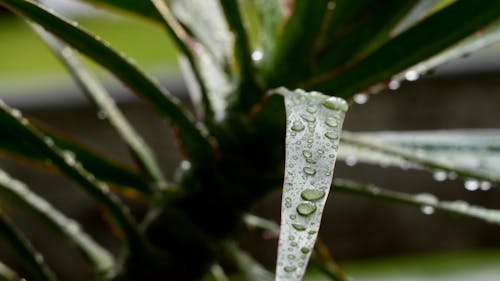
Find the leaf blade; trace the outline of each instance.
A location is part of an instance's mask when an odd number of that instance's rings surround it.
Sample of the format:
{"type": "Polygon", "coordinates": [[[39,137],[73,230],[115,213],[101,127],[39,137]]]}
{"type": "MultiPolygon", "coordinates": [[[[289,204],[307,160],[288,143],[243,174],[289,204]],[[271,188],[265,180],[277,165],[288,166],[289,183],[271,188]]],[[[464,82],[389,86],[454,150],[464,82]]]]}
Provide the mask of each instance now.
{"type": "Polygon", "coordinates": [[[329,97],[317,92],[307,92],[300,90],[291,91],[281,88],[275,91],[285,96],[285,104],[287,119],[285,174],[283,187],[281,221],[276,277],[276,281],[295,280],[302,280],[309,259],[320,227],[322,212],[331,184],[341,128],[344,117],[348,107],[344,100],[334,97],[329,97]]]}

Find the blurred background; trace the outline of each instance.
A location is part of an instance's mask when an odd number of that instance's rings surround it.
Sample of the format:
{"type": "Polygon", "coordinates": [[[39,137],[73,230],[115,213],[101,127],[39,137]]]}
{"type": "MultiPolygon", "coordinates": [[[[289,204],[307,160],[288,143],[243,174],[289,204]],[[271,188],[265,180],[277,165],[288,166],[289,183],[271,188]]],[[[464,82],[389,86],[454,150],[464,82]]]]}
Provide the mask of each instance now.
{"type": "MultiPolygon", "coordinates": [[[[417,208],[389,204],[372,200],[333,193],[325,211],[320,235],[331,250],[334,257],[357,280],[500,280],[500,227],[473,220],[453,217],[440,213],[425,215],[417,208]]],[[[349,111],[344,128],[351,131],[401,131],[470,128],[500,128],[500,44],[442,66],[417,81],[404,83],[396,90],[388,90],[368,98],[359,97],[349,111]]],[[[125,162],[132,163],[126,148],[108,124],[103,121],[49,51],[26,24],[0,9],[0,98],[10,105],[90,146],[100,152],[125,162]]],[[[158,78],[170,91],[189,106],[186,90],[177,65],[175,50],[163,30],[141,20],[98,12],[70,1],[54,1],[54,8],[78,20],[82,26],[100,36],[135,60],[139,65],[158,78]]],[[[88,196],[75,187],[73,183],[50,171],[39,170],[22,161],[16,161],[1,156],[0,167],[27,183],[35,190],[68,214],[80,219],[84,227],[100,241],[116,251],[119,240],[109,234],[109,229],[99,210],[88,196]]],[[[463,199],[472,203],[498,209],[500,194],[499,189],[467,191],[460,180],[437,182],[429,172],[409,171],[349,163],[337,163],[336,177],[353,179],[411,193],[430,192],[445,200],[463,199]]],[[[126,115],[154,149],[165,171],[172,176],[180,159],[169,128],[155,113],[104,72],[89,62],[116,99],[126,115]]],[[[90,271],[75,250],[63,243],[40,223],[21,212],[7,202],[1,202],[42,252],[48,253],[48,261],[65,277],[61,280],[90,280],[90,271]]],[[[241,245],[253,254],[269,268],[274,267],[276,240],[263,238],[261,234],[251,232],[241,238],[241,245]]],[[[255,207],[255,213],[279,221],[280,194],[276,191],[255,207]]],[[[20,263],[7,245],[0,241],[0,260],[10,259],[14,265],[20,263]]],[[[140,214],[142,208],[140,203],[132,202],[140,214]]]]}

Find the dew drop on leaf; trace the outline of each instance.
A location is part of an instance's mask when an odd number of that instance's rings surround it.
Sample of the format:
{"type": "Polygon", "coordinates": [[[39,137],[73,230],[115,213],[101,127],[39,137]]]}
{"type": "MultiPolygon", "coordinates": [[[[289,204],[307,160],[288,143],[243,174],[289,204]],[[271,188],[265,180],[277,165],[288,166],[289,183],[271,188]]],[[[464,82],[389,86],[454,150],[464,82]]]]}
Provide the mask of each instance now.
{"type": "Polygon", "coordinates": [[[314,175],[316,174],[316,170],[310,167],[304,167],[303,170],[305,174],[310,175],[314,175]]]}
{"type": "Polygon", "coordinates": [[[315,205],[311,203],[300,203],[297,207],[296,209],[298,213],[299,214],[303,216],[308,216],[312,214],[316,211],[316,205],[315,205]]]}
{"type": "Polygon", "coordinates": [[[303,231],[306,230],[306,227],[300,224],[292,224],[292,227],[297,230],[299,231],[303,231]]]}
{"type": "Polygon", "coordinates": [[[305,189],[307,190],[302,191],[301,195],[302,199],[309,201],[316,201],[323,198],[325,196],[325,192],[323,190],[315,189],[305,189]]]}

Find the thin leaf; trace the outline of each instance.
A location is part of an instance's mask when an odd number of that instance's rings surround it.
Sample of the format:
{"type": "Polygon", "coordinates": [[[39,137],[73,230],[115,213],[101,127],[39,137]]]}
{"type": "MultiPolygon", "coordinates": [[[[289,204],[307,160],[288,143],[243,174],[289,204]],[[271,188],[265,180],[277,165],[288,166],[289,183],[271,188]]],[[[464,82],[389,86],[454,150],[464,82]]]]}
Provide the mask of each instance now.
{"type": "Polygon", "coordinates": [[[462,0],[452,4],[435,13],[391,40],[365,58],[345,68],[340,71],[336,69],[316,77],[307,83],[307,88],[328,92],[335,92],[338,96],[346,98],[366,89],[372,85],[389,79],[394,75],[444,50],[464,38],[498,20],[500,13],[500,1],[490,1],[484,2],[472,0],[462,0]]]}
{"type": "Polygon", "coordinates": [[[317,0],[312,6],[309,0],[295,0],[293,6],[293,10],[292,14],[283,27],[276,39],[276,43],[269,66],[264,73],[267,82],[271,87],[283,85],[284,81],[289,86],[295,87],[302,80],[310,74],[311,59],[310,59],[322,28],[324,21],[327,17],[328,7],[329,0],[317,0]]]}
{"type": "Polygon", "coordinates": [[[362,0],[355,3],[351,1],[336,1],[334,9],[331,16],[332,20],[328,28],[327,39],[326,45],[322,46],[316,59],[318,61],[317,66],[316,73],[321,73],[332,69],[336,69],[364,56],[382,45],[389,39],[389,35],[392,29],[407,13],[417,2],[417,0],[398,0],[366,1],[362,0]],[[343,10],[351,11],[353,9],[353,5],[356,12],[347,24],[341,21],[335,19],[342,16],[343,10]],[[357,9],[355,9],[357,5],[362,5],[357,9]],[[340,27],[340,30],[333,28],[340,27]]]}
{"type": "MultiPolygon", "coordinates": [[[[43,134],[52,139],[57,146],[65,150],[71,151],[82,164],[87,169],[98,178],[104,181],[118,185],[123,193],[130,194],[139,194],[149,196],[152,192],[146,181],[139,176],[135,171],[113,160],[107,158],[91,150],[91,149],[47,128],[43,128],[39,123],[35,125],[42,130],[43,134]]],[[[20,140],[9,131],[0,131],[0,150],[7,152],[8,154],[18,156],[30,161],[34,161],[44,166],[54,167],[49,159],[42,153],[34,148],[26,141],[20,140]]]]}
{"type": "Polygon", "coordinates": [[[112,73],[126,85],[143,98],[155,109],[178,129],[184,149],[195,165],[200,165],[213,158],[213,153],[211,145],[206,137],[206,131],[196,125],[191,115],[184,111],[177,100],[156,82],[140,70],[132,63],[122,55],[110,48],[108,44],[86,32],[73,23],[55,15],[41,6],[26,0],[0,0],[1,4],[38,24],[72,47],[96,61],[112,73]]]}
{"type": "Polygon", "coordinates": [[[25,184],[11,177],[1,169],[0,171],[0,194],[25,207],[34,214],[54,229],[62,234],[78,247],[88,261],[93,264],[99,274],[110,273],[114,265],[114,261],[112,255],[104,248],[91,239],[92,238],[82,230],[80,225],[75,221],[67,217],[44,199],[31,191],[25,184]]]}
{"type": "Polygon", "coordinates": [[[210,271],[211,275],[215,281],[230,281],[226,274],[225,273],[223,268],[218,264],[215,264],[211,266],[210,271]]]}
{"type": "Polygon", "coordinates": [[[28,240],[13,224],[0,208],[0,236],[3,236],[21,258],[30,271],[34,278],[34,280],[41,281],[56,281],[57,279],[52,271],[45,262],[43,257],[40,253],[36,251],[28,240]]]}
{"type": "Polygon", "coordinates": [[[19,275],[6,265],[4,263],[0,262],[0,281],[18,281],[22,279],[19,276],[19,275]]]}
{"type": "Polygon", "coordinates": [[[500,164],[500,148],[498,144],[500,140],[500,133],[496,130],[466,130],[461,131],[414,132],[398,133],[391,132],[377,133],[356,133],[344,132],[342,140],[342,147],[339,154],[339,158],[349,161],[356,161],[377,164],[384,166],[395,166],[405,168],[424,168],[445,175],[439,180],[444,180],[451,174],[453,178],[459,176],[465,179],[473,179],[485,182],[485,185],[500,185],[500,164]]]}
{"type": "Polygon", "coordinates": [[[220,0],[220,1],[227,23],[235,38],[234,46],[235,58],[238,76],[237,78],[238,84],[238,96],[235,100],[235,107],[244,112],[250,110],[264,96],[265,92],[261,90],[257,78],[256,68],[252,59],[252,51],[248,32],[243,22],[243,18],[241,12],[238,1],[232,0],[220,0]]]}
{"type": "Polygon", "coordinates": [[[18,139],[28,142],[35,149],[52,161],[53,165],[57,166],[64,174],[75,181],[99,203],[109,216],[116,227],[121,231],[129,246],[143,246],[143,238],[134,219],[129,212],[128,208],[121,203],[120,199],[110,192],[107,184],[97,179],[84,168],[72,152],[63,150],[56,145],[53,140],[29,123],[27,119],[23,117],[19,111],[11,109],[4,103],[0,101],[0,128],[3,130],[8,130],[10,134],[18,139]]]}
{"type": "Polygon", "coordinates": [[[269,281],[273,280],[273,274],[265,269],[262,265],[257,262],[252,256],[242,250],[233,242],[227,242],[223,245],[226,254],[235,262],[238,269],[242,272],[245,277],[246,281],[269,281]]]}
{"type": "Polygon", "coordinates": [[[279,237],[280,228],[278,224],[273,221],[268,220],[251,214],[246,214],[242,217],[246,225],[252,228],[257,228],[265,230],[270,232],[274,236],[279,237]]]}
{"type": "Polygon", "coordinates": [[[279,27],[282,22],[284,17],[284,13],[283,8],[279,0],[252,0],[248,2],[251,2],[254,6],[257,11],[257,15],[259,20],[259,40],[260,38],[259,46],[262,50],[262,60],[266,61],[274,49],[278,32],[279,27]]]}
{"type": "Polygon", "coordinates": [[[450,214],[477,219],[496,225],[500,225],[500,210],[494,210],[468,204],[467,202],[461,201],[441,201],[431,194],[425,193],[415,195],[383,189],[374,185],[365,185],[354,181],[342,179],[334,179],[333,184],[335,191],[354,195],[366,197],[378,200],[383,200],[389,202],[413,206],[421,208],[422,212],[427,214],[431,214],[436,210],[442,211],[450,214]]]}
{"type": "Polygon", "coordinates": [[[285,105],[287,117],[285,174],[282,199],[281,225],[276,274],[276,281],[293,280],[302,280],[309,259],[319,230],[323,208],[328,194],[333,175],[341,128],[345,113],[348,107],[346,102],[339,98],[326,96],[317,92],[306,92],[300,89],[292,91],[281,88],[275,91],[285,96],[285,105]]]}
{"type": "Polygon", "coordinates": [[[104,6],[115,8],[117,8],[135,15],[139,16],[160,22],[161,21],[161,17],[154,8],[148,1],[128,0],[80,0],[99,7],[104,6]]]}
{"type": "Polygon", "coordinates": [[[167,183],[151,149],[140,135],[139,135],[128,121],[104,87],[87,71],[75,53],[61,42],[38,26],[32,25],[37,32],[52,50],[59,60],[61,61],[71,74],[73,78],[87,96],[99,109],[99,113],[103,114],[117,132],[128,146],[135,157],[155,184],[159,190],[167,188],[167,183]]]}

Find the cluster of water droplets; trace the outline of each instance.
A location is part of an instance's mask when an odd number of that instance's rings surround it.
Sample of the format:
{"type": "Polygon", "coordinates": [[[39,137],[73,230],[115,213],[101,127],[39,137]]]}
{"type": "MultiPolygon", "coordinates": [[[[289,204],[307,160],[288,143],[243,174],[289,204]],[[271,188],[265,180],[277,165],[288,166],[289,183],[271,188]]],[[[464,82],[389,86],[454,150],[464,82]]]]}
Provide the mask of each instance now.
{"type": "Polygon", "coordinates": [[[340,128],[348,105],[344,100],[334,97],[327,97],[319,93],[313,92],[307,93],[299,89],[284,96],[288,121],[286,163],[280,238],[278,257],[277,280],[300,280],[305,272],[305,268],[316,239],[321,219],[322,212],[332,179],[334,164],[338,148],[340,128]]]}

